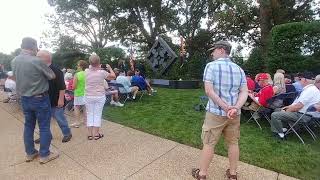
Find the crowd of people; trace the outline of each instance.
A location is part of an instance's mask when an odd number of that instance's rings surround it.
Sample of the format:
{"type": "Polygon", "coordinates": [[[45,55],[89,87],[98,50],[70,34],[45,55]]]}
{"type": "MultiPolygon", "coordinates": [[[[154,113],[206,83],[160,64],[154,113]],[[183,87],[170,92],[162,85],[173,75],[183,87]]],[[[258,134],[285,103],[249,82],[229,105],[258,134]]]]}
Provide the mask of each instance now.
{"type": "MultiPolygon", "coordinates": [[[[7,103],[11,100],[16,100],[19,96],[25,119],[24,130],[24,140],[26,156],[26,162],[33,161],[36,157],[40,156],[40,164],[44,164],[59,157],[59,153],[50,151],[50,146],[52,138],[50,127],[50,123],[51,117],[56,120],[61,130],[63,136],[62,141],[64,143],[69,142],[72,138],[72,133],[70,127],[78,128],[84,123],[87,128],[87,140],[97,140],[104,137],[101,131],[102,115],[103,108],[106,102],[106,96],[111,96],[110,104],[115,106],[122,107],[125,105],[120,102],[120,93],[131,94],[134,101],[138,92],[142,90],[147,90],[150,96],[154,91],[139,69],[135,69],[135,71],[113,68],[108,64],[102,65],[99,56],[94,53],[89,57],[88,62],[84,60],[77,61],[77,70],[69,69],[61,69],[52,63],[52,57],[50,52],[45,50],[38,50],[37,41],[32,38],[27,37],[22,40],[21,49],[21,53],[12,60],[11,65],[12,70],[6,74],[7,77],[4,83],[4,89],[8,94],[8,98],[2,102],[7,103]],[[75,123],[70,125],[64,113],[65,106],[69,101],[72,105],[71,109],[74,111],[75,123]],[[40,139],[34,139],[34,131],[36,123],[39,125],[40,139]],[[110,82],[121,84],[121,88],[109,86],[110,82]],[[40,143],[40,149],[36,150],[34,144],[40,143]],[[83,116],[80,115],[83,111],[83,116]]],[[[123,69],[123,62],[121,66],[123,69]]]]}
{"type": "MultiPolygon", "coordinates": [[[[269,73],[260,73],[256,75],[254,81],[247,73],[247,84],[249,91],[249,97],[246,103],[241,109],[256,112],[258,113],[253,113],[252,118],[256,119],[260,118],[259,112],[269,113],[271,120],[270,122],[271,126],[271,130],[277,138],[284,140],[284,134],[287,130],[286,126],[289,121],[297,121],[306,111],[309,106],[320,102],[320,75],[315,76],[312,72],[297,73],[292,75],[286,74],[284,70],[278,69],[274,75],[273,80],[269,73]],[[292,94],[290,98],[286,98],[288,94],[292,94]]],[[[310,116],[303,116],[304,120],[306,121],[310,120],[310,116]]]]}
{"type": "Polygon", "coordinates": [[[206,65],[203,76],[205,91],[209,99],[206,109],[207,110],[202,128],[201,140],[202,138],[203,147],[200,158],[199,168],[192,169],[192,175],[195,179],[202,180],[207,179],[208,169],[214,154],[214,148],[222,133],[228,146],[229,167],[226,171],[226,175],[227,179],[234,180],[238,179],[237,172],[237,163],[239,159],[239,147],[238,143],[240,136],[240,115],[241,111],[251,111],[252,116],[256,119],[260,118],[259,111],[269,110],[271,131],[277,139],[284,140],[286,131],[288,131],[288,122],[296,122],[300,118],[305,122],[311,121],[312,115],[310,114],[305,115],[309,107],[313,107],[315,111],[320,112],[320,75],[315,76],[310,72],[299,73],[291,75],[280,69],[276,71],[272,79],[271,75],[267,73],[260,73],[253,77],[247,72],[245,73],[238,65],[234,64],[229,56],[232,47],[230,43],[226,41],[217,41],[209,50],[212,61],[206,65]]]}
{"type": "MultiPolygon", "coordinates": [[[[88,140],[98,140],[104,137],[101,131],[102,112],[106,101],[106,94],[111,96],[110,104],[121,107],[125,105],[119,102],[119,94],[130,93],[135,101],[138,91],[145,90],[150,96],[154,91],[140,69],[133,70],[114,68],[109,65],[102,65],[99,56],[94,53],[89,57],[88,62],[83,60],[77,61],[77,70],[67,69],[61,70],[52,63],[51,52],[44,50],[38,50],[37,43],[33,38],[23,38],[21,46],[22,52],[12,60],[12,71],[8,72],[5,83],[5,89],[10,89],[9,100],[14,93],[20,97],[25,120],[24,129],[24,142],[27,162],[33,161],[36,157],[40,155],[40,163],[44,164],[59,157],[59,153],[50,152],[50,147],[52,136],[50,128],[50,121],[52,116],[57,122],[63,135],[62,143],[69,142],[72,138],[71,127],[79,127],[86,123],[88,140]],[[72,102],[76,122],[70,126],[64,114],[65,100],[72,102]],[[34,141],[34,130],[38,122],[40,133],[40,138],[34,141]],[[40,149],[36,151],[34,143],[40,143],[40,149]],[[121,84],[120,88],[108,85],[121,84]],[[81,110],[84,115],[81,120],[81,110]]],[[[237,179],[237,163],[239,159],[240,118],[241,110],[248,111],[257,111],[261,109],[272,109],[270,116],[271,130],[277,138],[284,139],[284,134],[287,130],[286,126],[288,121],[297,121],[302,115],[305,121],[311,120],[311,116],[303,116],[311,105],[315,104],[315,110],[320,112],[320,75],[315,76],[310,72],[298,73],[293,76],[286,74],[284,70],[278,68],[273,77],[267,73],[259,73],[253,78],[229,58],[232,46],[228,41],[217,41],[209,50],[213,61],[206,65],[203,76],[205,91],[209,99],[206,109],[207,110],[202,128],[201,136],[203,147],[200,159],[200,168],[192,169],[192,176],[197,179],[206,179],[209,166],[213,157],[214,148],[222,134],[228,146],[228,154],[230,165],[226,172],[226,178],[231,179],[237,179]],[[290,93],[296,95],[291,99],[283,99],[281,95],[290,93]]],[[[255,118],[261,118],[257,112],[255,118]]],[[[122,60],[120,68],[124,67],[122,60]]]]}

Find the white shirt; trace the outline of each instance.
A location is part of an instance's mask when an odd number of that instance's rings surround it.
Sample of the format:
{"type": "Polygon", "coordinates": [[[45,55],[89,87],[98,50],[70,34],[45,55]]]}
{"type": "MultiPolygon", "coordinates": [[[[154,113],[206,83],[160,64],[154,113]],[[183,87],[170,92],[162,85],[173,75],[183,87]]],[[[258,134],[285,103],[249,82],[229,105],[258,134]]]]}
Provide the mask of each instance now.
{"type": "Polygon", "coordinates": [[[7,78],[5,82],[5,88],[7,88],[13,91],[14,93],[16,90],[16,82],[11,79],[9,79],[7,78]]]}
{"type": "Polygon", "coordinates": [[[298,112],[305,113],[308,107],[319,102],[320,102],[320,91],[314,84],[310,84],[310,85],[305,86],[302,91],[299,97],[297,97],[293,103],[293,105],[299,103],[299,102],[303,104],[304,105],[302,109],[298,110],[300,111],[298,112]]]}

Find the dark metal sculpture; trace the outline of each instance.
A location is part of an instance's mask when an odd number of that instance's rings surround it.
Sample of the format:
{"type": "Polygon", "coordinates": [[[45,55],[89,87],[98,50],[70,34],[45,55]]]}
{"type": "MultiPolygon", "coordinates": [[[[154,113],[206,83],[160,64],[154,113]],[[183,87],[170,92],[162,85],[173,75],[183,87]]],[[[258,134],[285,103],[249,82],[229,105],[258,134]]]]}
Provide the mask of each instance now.
{"type": "Polygon", "coordinates": [[[154,72],[158,74],[158,75],[162,75],[167,71],[171,64],[175,62],[176,58],[178,57],[176,54],[169,46],[161,37],[158,37],[157,41],[154,44],[149,53],[147,57],[152,68],[154,72]]]}

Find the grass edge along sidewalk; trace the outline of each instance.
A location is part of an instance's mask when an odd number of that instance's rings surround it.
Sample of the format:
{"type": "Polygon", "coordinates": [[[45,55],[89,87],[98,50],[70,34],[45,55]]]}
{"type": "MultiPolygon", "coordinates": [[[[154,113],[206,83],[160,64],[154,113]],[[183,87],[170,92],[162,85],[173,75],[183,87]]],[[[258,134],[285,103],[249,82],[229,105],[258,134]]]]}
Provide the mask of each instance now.
{"type": "MultiPolygon", "coordinates": [[[[199,96],[203,95],[204,91],[200,89],[187,90],[158,88],[158,93],[154,96],[145,96],[139,101],[128,101],[123,108],[106,106],[104,110],[104,115],[105,119],[164,138],[201,149],[202,146],[200,136],[205,111],[199,112],[194,110],[193,106],[199,103],[199,96]]],[[[243,116],[241,126],[240,151],[240,160],[247,163],[271,170],[294,177],[304,179],[317,179],[320,175],[320,144],[319,140],[314,142],[308,134],[304,134],[303,137],[306,141],[306,145],[302,145],[298,139],[293,134],[289,136],[287,141],[280,143],[271,136],[270,125],[266,122],[262,122],[263,131],[259,129],[254,122],[248,123],[244,123],[247,118],[243,116]]],[[[216,147],[215,153],[220,155],[227,156],[227,152],[222,139],[216,147]]]]}

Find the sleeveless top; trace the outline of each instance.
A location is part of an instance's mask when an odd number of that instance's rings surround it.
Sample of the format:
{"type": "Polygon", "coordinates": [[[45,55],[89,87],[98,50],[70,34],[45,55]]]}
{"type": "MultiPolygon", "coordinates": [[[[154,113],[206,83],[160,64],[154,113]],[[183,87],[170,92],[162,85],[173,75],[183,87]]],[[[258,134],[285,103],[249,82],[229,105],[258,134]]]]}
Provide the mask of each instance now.
{"type": "Polygon", "coordinates": [[[85,72],[83,71],[79,71],[81,72],[76,73],[77,79],[77,86],[75,90],[74,91],[74,96],[78,97],[80,96],[84,96],[85,92],[85,72]]]}

